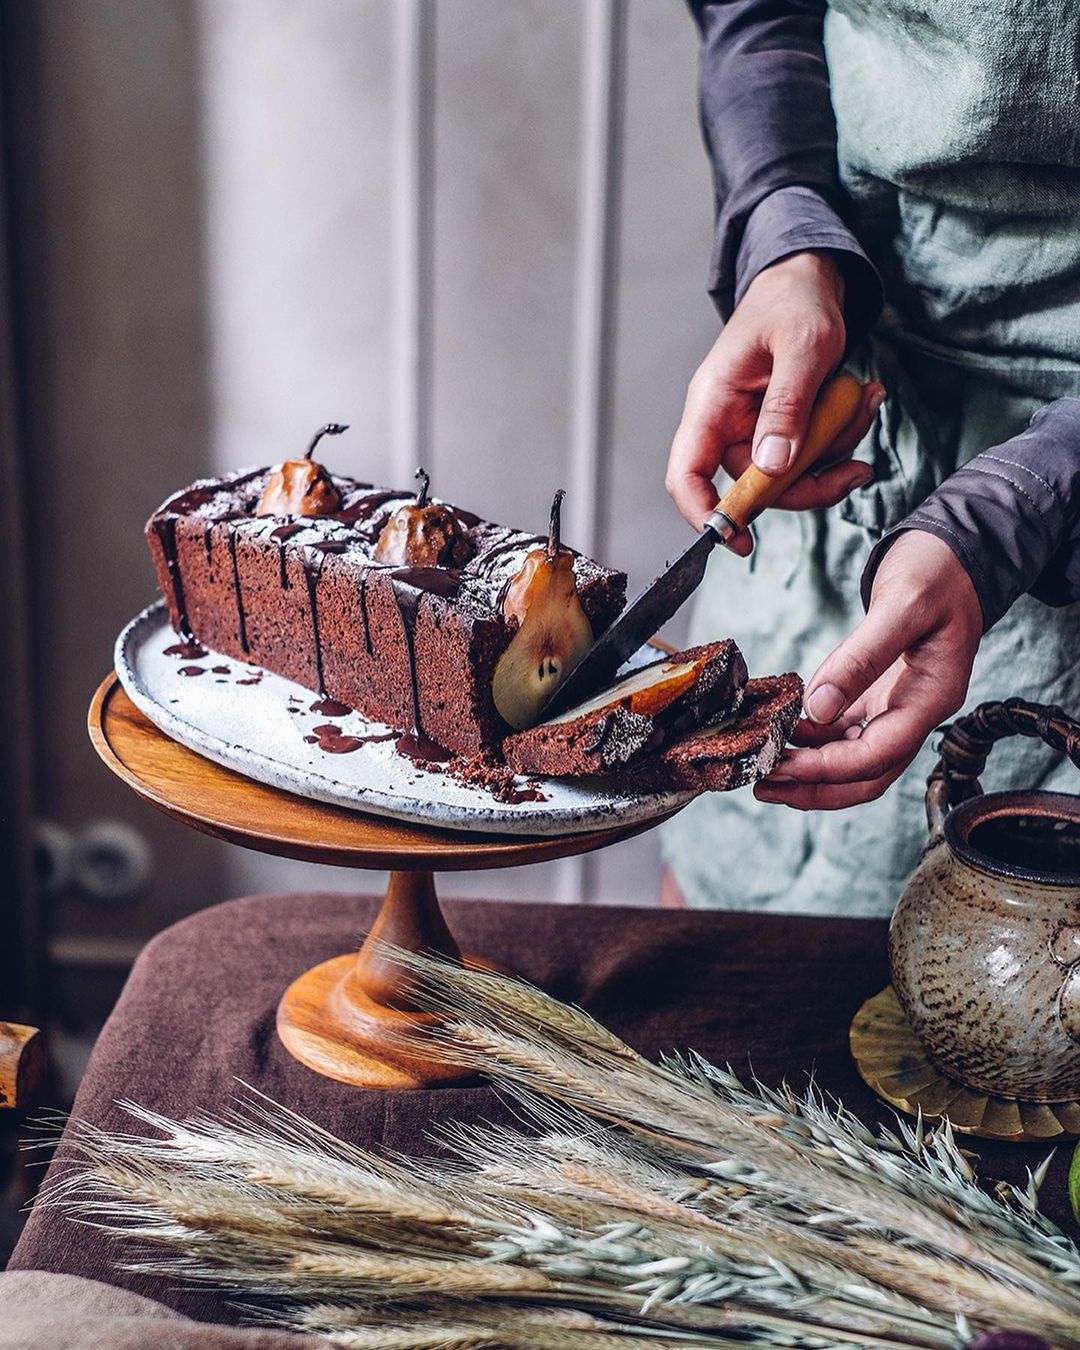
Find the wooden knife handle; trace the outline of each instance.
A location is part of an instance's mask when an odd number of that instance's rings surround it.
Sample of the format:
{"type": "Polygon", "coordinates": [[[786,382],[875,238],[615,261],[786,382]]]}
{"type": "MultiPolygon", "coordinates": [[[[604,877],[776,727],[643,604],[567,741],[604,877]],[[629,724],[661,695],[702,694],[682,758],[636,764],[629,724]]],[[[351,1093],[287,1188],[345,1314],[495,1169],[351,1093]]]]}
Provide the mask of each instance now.
{"type": "Polygon", "coordinates": [[[822,387],[811,414],[805,439],[792,464],[781,476],[769,476],[752,464],[744,471],[717,505],[716,509],[740,528],[744,528],[769,506],[797,479],[823,458],[838,434],[854,417],[862,398],[863,387],[852,375],[840,374],[832,378],[822,387]]]}

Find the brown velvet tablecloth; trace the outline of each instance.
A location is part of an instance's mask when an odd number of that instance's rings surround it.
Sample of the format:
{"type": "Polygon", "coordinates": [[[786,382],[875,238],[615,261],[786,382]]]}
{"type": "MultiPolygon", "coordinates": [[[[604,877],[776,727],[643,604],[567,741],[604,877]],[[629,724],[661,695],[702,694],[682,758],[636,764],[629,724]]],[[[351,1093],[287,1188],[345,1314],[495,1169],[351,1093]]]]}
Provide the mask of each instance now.
{"type": "MultiPolygon", "coordinates": [[[[579,1003],[646,1055],[691,1046],[715,1061],[752,1068],[765,1082],[803,1086],[809,1073],[869,1121],[891,1115],[859,1081],[846,1049],[849,1022],[862,1001],[887,984],[884,922],[624,908],[592,908],[462,901],[445,903],[448,919],[462,947],[501,962],[562,999],[579,1003]]],[[[487,1086],[411,1092],[360,1091],[318,1076],[288,1056],[275,1034],[275,1004],[286,985],[305,968],[356,945],[375,911],[376,901],[325,893],[243,898],[200,913],[161,933],[143,952],[97,1045],[74,1106],[74,1116],[110,1129],[131,1130],[132,1122],[114,1104],[124,1097],[173,1116],[226,1108],[242,1079],[348,1140],[410,1152],[432,1152],[427,1134],[436,1120],[509,1119],[509,1111],[487,1086]]],[[[43,1207],[33,1210],[9,1268],[64,1272],[127,1287],[203,1320],[236,1321],[223,1299],[212,1288],[184,1289],[171,1280],[134,1276],[117,1270],[118,1244],[43,1207]]],[[[1020,1180],[1049,1150],[974,1142],[983,1175],[1020,1180]]],[[[1043,1189],[1043,1208],[1059,1222],[1068,1223],[1065,1178],[1069,1149],[1061,1149],[1043,1189]]]]}

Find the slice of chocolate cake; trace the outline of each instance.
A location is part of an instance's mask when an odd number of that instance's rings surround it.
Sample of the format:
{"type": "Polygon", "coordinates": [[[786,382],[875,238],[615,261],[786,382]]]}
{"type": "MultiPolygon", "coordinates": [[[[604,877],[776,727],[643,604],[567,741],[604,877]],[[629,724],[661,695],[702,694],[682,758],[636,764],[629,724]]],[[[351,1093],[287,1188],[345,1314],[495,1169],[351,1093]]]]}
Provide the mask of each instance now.
{"type": "MultiPolygon", "coordinates": [[[[497,747],[512,728],[506,719],[543,700],[572,663],[582,642],[600,634],[623,608],[626,576],[560,546],[556,525],[549,540],[481,520],[473,514],[428,498],[426,482],[418,495],[376,487],[331,474],[309,457],[302,459],[197,483],[169,498],[151,517],[145,530],[172,624],[180,634],[237,660],[255,663],[404,732],[398,748],[420,759],[447,759],[450,753],[473,755],[497,747]],[[536,687],[521,701],[514,686],[520,668],[536,687]],[[499,670],[505,700],[499,707],[493,690],[499,670]],[[560,575],[558,589],[548,585],[544,566],[560,575]],[[500,664],[516,640],[515,660],[500,664]]],[[[320,434],[345,430],[333,424],[320,434]]]]}
{"type": "Polygon", "coordinates": [[[507,762],[517,773],[556,776],[579,776],[617,771],[659,751],[677,736],[734,714],[741,703],[748,673],[741,652],[732,640],[723,640],[660,659],[616,682],[583,704],[537,726],[507,738],[502,748],[507,762]]]}
{"type": "Polygon", "coordinates": [[[801,710],[803,683],[797,674],[789,674],[748,681],[739,714],[674,740],[658,753],[644,758],[631,767],[623,780],[626,786],[640,791],[697,790],[726,791],[748,785],[768,775],[778,762],[801,710]]]}

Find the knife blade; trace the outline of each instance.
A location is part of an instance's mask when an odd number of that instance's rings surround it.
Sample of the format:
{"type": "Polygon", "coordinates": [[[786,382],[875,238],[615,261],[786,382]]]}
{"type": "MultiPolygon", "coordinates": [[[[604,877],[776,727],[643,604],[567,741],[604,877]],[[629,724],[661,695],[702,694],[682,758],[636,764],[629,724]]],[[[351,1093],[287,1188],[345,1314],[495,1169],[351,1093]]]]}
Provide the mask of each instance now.
{"type": "Polygon", "coordinates": [[[542,711],[541,720],[564,711],[583,701],[613,678],[619,667],[669,620],[698,586],[704,575],[708,557],[721,537],[711,528],[706,528],[658,578],[638,595],[594,644],[557,689],[542,711]]]}
{"type": "Polygon", "coordinates": [[[609,683],[621,665],[671,618],[702,581],[709,555],[717,544],[725,545],[771,504],[794,482],[825,456],[840,431],[854,418],[862,399],[863,387],[851,376],[844,374],[833,377],[822,389],[812,411],[803,445],[784,475],[768,476],[751,464],[728,491],[706,521],[701,533],[661,574],[630,603],[564,679],[540,713],[541,722],[577,705],[609,683]]]}

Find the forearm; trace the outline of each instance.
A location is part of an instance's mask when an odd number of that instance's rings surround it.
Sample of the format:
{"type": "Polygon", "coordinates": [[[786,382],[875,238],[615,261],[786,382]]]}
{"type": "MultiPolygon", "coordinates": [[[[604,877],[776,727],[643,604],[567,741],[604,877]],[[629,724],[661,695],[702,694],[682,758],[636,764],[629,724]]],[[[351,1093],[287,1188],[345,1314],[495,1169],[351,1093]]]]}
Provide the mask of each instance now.
{"type": "Polygon", "coordinates": [[[843,218],[844,200],[838,177],[835,125],[822,40],[824,0],[726,0],[722,3],[689,0],[701,33],[701,113],[703,132],[713,171],[716,206],[716,231],[709,287],[725,320],[752,280],[763,268],[792,253],[812,249],[833,251],[846,276],[848,332],[861,337],[880,309],[881,287],[876,273],[843,218]]]}
{"type": "Polygon", "coordinates": [[[979,454],[952,475],[873,549],[862,578],[862,598],[868,604],[874,577],[886,553],[901,533],[912,529],[930,532],[950,547],[971,578],[981,606],[984,632],[997,622],[1019,596],[1027,591],[1049,604],[1058,606],[1080,599],[1080,399],[1061,399],[1038,411],[1025,433],[979,454]]]}

